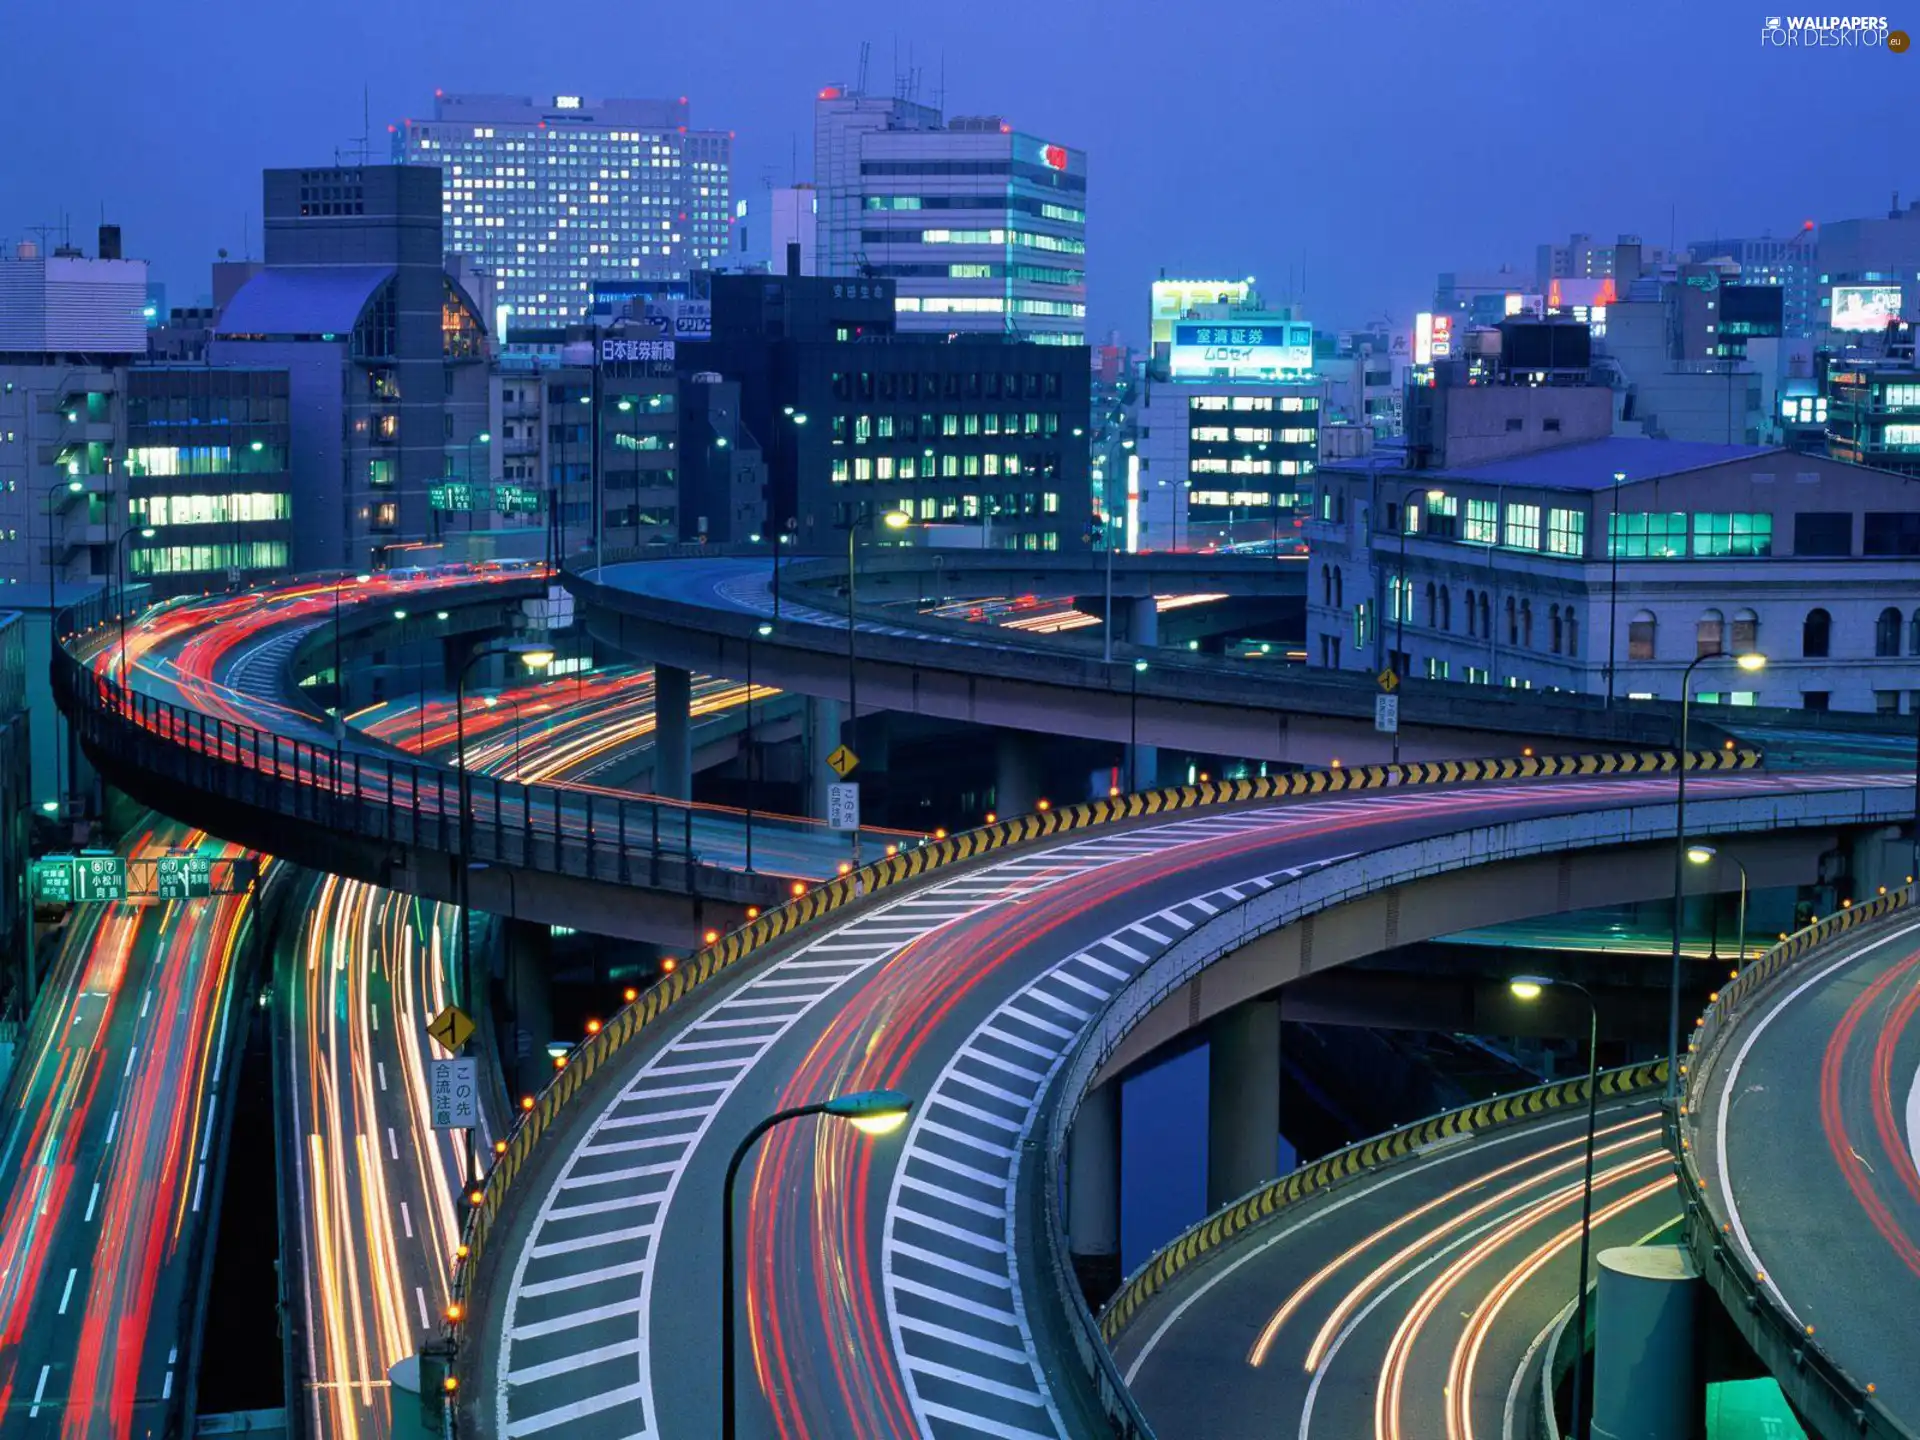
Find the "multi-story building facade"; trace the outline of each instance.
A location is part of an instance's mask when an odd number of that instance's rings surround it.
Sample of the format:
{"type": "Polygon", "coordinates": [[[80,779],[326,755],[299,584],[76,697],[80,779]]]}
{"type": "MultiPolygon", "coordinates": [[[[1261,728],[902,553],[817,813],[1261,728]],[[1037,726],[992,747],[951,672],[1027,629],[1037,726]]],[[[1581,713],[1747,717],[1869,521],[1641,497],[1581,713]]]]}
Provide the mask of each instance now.
{"type": "Polygon", "coordinates": [[[1002,335],[895,333],[896,281],[717,275],[712,277],[713,340],[681,348],[681,370],[714,372],[739,382],[742,422],[767,457],[769,527],[803,553],[829,552],[842,543],[838,536],[884,512],[905,511],[919,524],[977,536],[977,544],[1047,552],[1083,544],[1092,501],[1088,472],[1090,354],[1084,346],[1037,345],[1002,335]]]}
{"type": "Polygon", "coordinates": [[[250,581],[287,568],[292,554],[293,502],[291,475],[292,434],[287,370],[196,365],[142,365],[126,374],[125,483],[129,523],[134,532],[125,561],[131,578],[159,594],[184,593],[250,581]]]}
{"type": "Polygon", "coordinates": [[[680,278],[726,260],[732,218],[732,133],[691,128],[688,100],[607,99],[438,94],[432,120],[408,120],[395,129],[395,161],[438,167],[444,175],[445,248],[468,256],[495,276],[509,332],[554,330],[587,317],[593,282],[680,278]]]}
{"type": "Polygon", "coordinates": [[[1087,161],[1084,151],[1017,130],[999,117],[944,118],[938,109],[906,99],[866,95],[833,85],[820,91],[815,110],[816,268],[819,275],[893,280],[902,333],[1008,333],[1044,343],[1076,345],[1084,343],[1087,161]]]}
{"type": "Polygon", "coordinates": [[[469,477],[471,452],[489,424],[488,337],[478,306],[445,271],[439,171],[427,166],[356,166],[264,172],[266,264],[225,303],[208,350],[213,365],[286,370],[290,416],[290,477],[294,516],[290,560],[295,569],[367,568],[399,544],[428,541],[440,528],[432,502],[434,489],[469,477]]]}
{"type": "Polygon", "coordinates": [[[1309,535],[1313,559],[1308,598],[1309,664],[1517,688],[1676,700],[1686,665],[1702,655],[1759,653],[1766,663],[1757,674],[1722,662],[1695,671],[1696,698],[1707,703],[1910,713],[1920,682],[1920,481],[1780,449],[1613,437],[1503,454],[1473,447],[1417,465],[1396,451],[1322,464],[1309,535]]]}
{"type": "Polygon", "coordinates": [[[1834,458],[1913,476],[1920,476],[1920,363],[1916,363],[1914,322],[1892,326],[1882,340],[1880,354],[1851,352],[1831,359],[1823,398],[1827,453],[1834,458]]]}
{"type": "Polygon", "coordinates": [[[1787,239],[1769,236],[1696,240],[1688,248],[1694,262],[1731,261],[1736,267],[1740,284],[1774,286],[1780,288],[1783,332],[1786,336],[1807,337],[1826,322],[1822,307],[1816,302],[1813,223],[1809,220],[1803,228],[1787,239]]]}

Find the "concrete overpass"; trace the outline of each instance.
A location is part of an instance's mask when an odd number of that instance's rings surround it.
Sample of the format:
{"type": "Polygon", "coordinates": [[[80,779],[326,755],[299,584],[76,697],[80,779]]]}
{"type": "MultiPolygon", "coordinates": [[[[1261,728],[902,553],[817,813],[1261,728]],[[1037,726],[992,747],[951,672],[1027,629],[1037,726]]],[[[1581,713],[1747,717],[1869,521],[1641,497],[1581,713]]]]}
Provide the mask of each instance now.
{"type": "MultiPolygon", "coordinates": [[[[861,713],[899,712],[1031,732],[1292,764],[1371,763],[1388,758],[1392,741],[1374,729],[1376,686],[1370,676],[1294,668],[1263,673],[1257,666],[1140,644],[1117,644],[1110,664],[1101,645],[1073,635],[1033,636],[967,622],[863,607],[856,621],[855,655],[850,665],[845,616],[802,596],[783,595],[777,620],[764,559],[668,557],[593,566],[576,561],[563,576],[596,639],[620,651],[684,671],[742,676],[751,645],[755,673],[779,688],[841,708],[854,691],[861,713]]],[[[1597,699],[1408,680],[1399,687],[1402,754],[1424,758],[1461,758],[1492,753],[1573,753],[1591,749],[1672,744],[1675,726],[1665,706],[1641,704],[1606,709],[1597,699]]],[[[1137,584],[1142,591],[1158,589],[1172,560],[1191,586],[1212,557],[1156,557],[1137,584]]],[[[893,578],[904,594],[925,586],[932,571],[911,567],[893,578]]],[[[823,581],[846,569],[818,559],[793,572],[823,581]]],[[[815,727],[836,734],[842,710],[815,727]]],[[[1698,732],[1704,743],[1718,743],[1718,733],[1703,723],[1698,732]]],[[[1296,570],[1285,566],[1265,582],[1277,586],[1296,570]]],[[[868,559],[860,559],[860,591],[866,593],[868,559]]],[[[1264,573],[1276,563],[1243,561],[1264,573]]]]}
{"type": "MultiPolygon", "coordinates": [[[[940,1436],[984,1428],[1068,1436],[1135,1423],[1083,1307],[1067,1255],[1104,1207],[1097,1128],[1073,1117],[1130,1030],[1205,966],[1251,938],[1308,920],[1336,935],[1351,924],[1339,911],[1438,875],[1577,852],[1571,894],[1604,894],[1611,853],[1666,842],[1674,819],[1657,778],[1336,794],[1412,777],[1374,770],[1279,778],[1323,795],[1263,804],[1246,784],[1169,792],[1170,815],[1148,817],[1142,796],[1077,808],[961,836],[839,882],[703,952],[581,1048],[514,1138],[488,1181],[469,1241],[481,1267],[463,1279],[473,1315],[461,1392],[481,1433],[540,1434],[565,1421],[589,1437],[607,1405],[639,1406],[657,1427],[698,1429],[714,1403],[709,1373],[657,1362],[646,1337],[666,1332],[659,1306],[672,1295],[674,1326],[709,1327],[714,1205],[730,1140],[773,1108],[883,1075],[921,1098],[900,1150],[865,1151],[834,1130],[767,1151],[746,1209],[764,1268],[748,1275],[756,1354],[782,1335],[784,1380],[749,1402],[748,1422],[844,1434],[848,1407],[899,1400],[906,1424],[940,1436]],[[597,1316],[550,1344],[542,1298],[573,1276],[568,1302],[597,1316]],[[645,1137],[650,1163],[641,1171],[590,1136],[645,1137]],[[814,1223],[815,1175],[833,1175],[835,1224],[814,1223]],[[597,1197],[590,1217],[567,1199],[589,1184],[597,1197]],[[1063,1164],[1074,1179],[1064,1201],[1051,1179],[1063,1164]]],[[[1832,833],[1904,814],[1904,786],[1868,778],[1724,774],[1690,785],[1702,831],[1832,833]]],[[[1482,921],[1540,913],[1560,900],[1558,889],[1514,884],[1489,889],[1502,908],[1482,921]]],[[[1226,1118],[1226,1149],[1246,1164],[1262,1117],[1245,1109],[1226,1118]]],[[[1650,869],[1620,865],[1620,899],[1651,885],[1650,869]]],[[[1315,941],[1313,969],[1344,958],[1315,941]]]]}

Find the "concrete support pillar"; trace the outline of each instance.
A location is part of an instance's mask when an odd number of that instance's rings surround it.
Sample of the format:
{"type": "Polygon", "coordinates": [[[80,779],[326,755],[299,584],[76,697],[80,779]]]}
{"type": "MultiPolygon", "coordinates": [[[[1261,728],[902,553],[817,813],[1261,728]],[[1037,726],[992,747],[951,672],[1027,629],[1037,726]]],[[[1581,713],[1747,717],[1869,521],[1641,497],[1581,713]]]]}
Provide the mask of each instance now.
{"type": "Polygon", "coordinates": [[[828,786],[840,779],[826,764],[827,757],[842,743],[841,731],[844,706],[840,701],[809,697],[806,703],[805,736],[807,809],[812,818],[823,820],[827,818],[828,786]]]}
{"type": "Polygon", "coordinates": [[[1157,607],[1153,597],[1142,597],[1128,601],[1129,617],[1129,639],[1133,645],[1152,647],[1159,645],[1159,621],[1157,607]]]}
{"type": "Polygon", "coordinates": [[[1695,1372],[1694,1325],[1701,1286],[1700,1275],[1683,1246],[1616,1247],[1599,1253],[1595,1322],[1592,1434],[1595,1440],[1688,1440],[1699,1432],[1700,1388],[1695,1372]]]}
{"type": "Polygon", "coordinates": [[[1072,1266],[1091,1307],[1096,1308],[1116,1290],[1122,1278],[1120,1264],[1120,1207],[1121,1099],[1118,1081],[1097,1087],[1087,1095],[1073,1123],[1068,1146],[1067,1225],[1072,1266]]]}
{"type": "Polygon", "coordinates": [[[1210,1212],[1274,1177],[1277,1168],[1280,1120],[1280,1006],[1277,998],[1245,1002],[1216,1017],[1209,1030],[1207,1205],[1210,1212]]]}
{"type": "Polygon", "coordinates": [[[500,1035],[502,1071],[516,1102],[520,1095],[536,1093],[551,1075],[551,1066],[543,1047],[552,1038],[553,1016],[551,985],[551,933],[548,925],[505,918],[499,922],[504,952],[490,969],[504,977],[506,1005],[496,1033],[500,1035]]]}
{"type": "Polygon", "coordinates": [[[680,800],[691,800],[691,736],[690,732],[691,674],[686,670],[664,665],[655,665],[656,712],[654,789],[659,795],[680,800]]]}
{"type": "Polygon", "coordinates": [[[1857,837],[1851,846],[1850,867],[1852,886],[1850,894],[1840,898],[1851,898],[1856,904],[1875,898],[1881,888],[1892,890],[1904,884],[1907,876],[1914,873],[1914,849],[1912,839],[1902,834],[1900,827],[1890,825],[1857,837]]]}
{"type": "Polygon", "coordinates": [[[1041,794],[1041,755],[1038,737],[1026,732],[1003,729],[996,734],[995,812],[1003,819],[1032,813],[1041,794]]]}

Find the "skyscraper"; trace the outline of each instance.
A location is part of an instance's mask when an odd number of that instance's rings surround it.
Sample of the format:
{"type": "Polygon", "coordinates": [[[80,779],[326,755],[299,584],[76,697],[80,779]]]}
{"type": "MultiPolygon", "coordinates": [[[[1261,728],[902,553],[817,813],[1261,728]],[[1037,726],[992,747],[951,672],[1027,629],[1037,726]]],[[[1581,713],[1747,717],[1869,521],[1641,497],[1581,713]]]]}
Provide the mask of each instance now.
{"type": "Polygon", "coordinates": [[[587,317],[592,282],[680,279],[725,259],[731,215],[731,132],[690,129],[688,101],[439,94],[432,120],[408,120],[395,130],[395,159],[440,166],[444,175],[445,245],[492,271],[511,328],[555,328],[587,317]]]}
{"type": "Polygon", "coordinates": [[[1085,343],[1086,153],[1015,129],[999,116],[944,119],[939,109],[904,98],[872,96],[829,85],[816,101],[815,182],[818,189],[816,272],[821,275],[896,279],[900,331],[1009,332],[1043,343],[1085,343]]]}

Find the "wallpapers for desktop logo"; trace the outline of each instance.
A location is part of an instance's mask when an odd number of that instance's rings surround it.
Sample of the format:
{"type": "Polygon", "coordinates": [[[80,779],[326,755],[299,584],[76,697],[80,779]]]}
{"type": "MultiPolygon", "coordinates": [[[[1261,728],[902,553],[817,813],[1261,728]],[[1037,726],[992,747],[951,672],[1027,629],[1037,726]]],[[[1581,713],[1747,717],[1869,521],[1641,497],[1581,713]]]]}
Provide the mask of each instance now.
{"type": "Polygon", "coordinates": [[[1763,45],[1784,48],[1883,48],[1899,53],[1908,47],[1907,33],[1893,28],[1885,16],[1787,15],[1766,17],[1761,36],[1763,45]]]}

